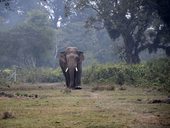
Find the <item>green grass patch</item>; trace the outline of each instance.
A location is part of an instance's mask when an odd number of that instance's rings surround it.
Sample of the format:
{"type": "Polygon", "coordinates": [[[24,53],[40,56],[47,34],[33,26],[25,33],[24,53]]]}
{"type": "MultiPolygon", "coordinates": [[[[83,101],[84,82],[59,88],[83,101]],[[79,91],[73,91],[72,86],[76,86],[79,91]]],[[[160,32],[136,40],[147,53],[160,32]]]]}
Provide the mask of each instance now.
{"type": "Polygon", "coordinates": [[[141,127],[146,128],[163,128],[170,125],[170,115],[169,117],[170,109],[169,111],[170,104],[148,104],[148,101],[152,99],[162,99],[166,98],[169,94],[155,90],[150,91],[150,88],[136,88],[127,86],[126,90],[122,91],[115,87],[115,91],[109,91],[105,90],[101,91],[95,91],[93,92],[91,87],[85,87],[81,90],[72,90],[68,93],[64,93],[66,88],[59,87],[51,89],[51,87],[45,89],[41,88],[31,88],[28,91],[24,84],[24,89],[21,90],[13,88],[9,90],[5,91],[5,93],[16,94],[20,95],[23,94],[27,94],[28,96],[33,94],[37,94],[39,98],[31,98],[24,96],[15,96],[10,98],[6,97],[0,97],[0,127],[5,128],[105,128],[103,127],[112,128],[120,128],[124,127],[141,128],[141,127]],[[3,116],[4,112],[10,112],[14,118],[9,118],[3,119],[4,115],[3,116]]]}

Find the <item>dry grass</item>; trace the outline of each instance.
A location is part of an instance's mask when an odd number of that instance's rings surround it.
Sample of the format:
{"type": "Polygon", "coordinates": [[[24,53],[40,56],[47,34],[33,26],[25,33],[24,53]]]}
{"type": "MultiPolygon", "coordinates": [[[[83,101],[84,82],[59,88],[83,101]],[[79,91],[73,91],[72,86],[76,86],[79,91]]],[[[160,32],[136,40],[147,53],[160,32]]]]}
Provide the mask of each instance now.
{"type": "Polygon", "coordinates": [[[3,115],[3,113],[8,111],[12,112],[15,118],[5,120],[0,118],[0,128],[168,128],[170,125],[170,104],[148,104],[148,100],[159,98],[159,99],[167,97],[169,95],[162,92],[148,92],[144,89],[140,88],[135,88],[127,87],[124,91],[117,89],[113,91],[99,91],[91,92],[92,88],[85,88],[85,87],[81,90],[72,90],[68,92],[61,86],[56,86],[54,85],[48,86],[48,88],[41,85],[41,88],[34,87],[20,86],[21,90],[15,87],[5,91],[6,93],[15,94],[17,93],[31,95],[38,95],[38,98],[26,97],[16,95],[12,98],[6,97],[0,97],[0,114],[3,115]]]}

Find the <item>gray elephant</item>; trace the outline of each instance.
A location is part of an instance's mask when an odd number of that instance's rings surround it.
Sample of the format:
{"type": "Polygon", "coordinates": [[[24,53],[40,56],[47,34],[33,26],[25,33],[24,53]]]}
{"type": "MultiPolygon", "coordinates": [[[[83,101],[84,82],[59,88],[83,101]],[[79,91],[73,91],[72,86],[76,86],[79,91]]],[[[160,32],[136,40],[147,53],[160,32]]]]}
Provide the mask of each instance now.
{"type": "Polygon", "coordinates": [[[65,77],[66,82],[66,86],[69,88],[76,89],[80,88],[81,82],[82,66],[82,62],[84,59],[84,57],[83,52],[79,51],[78,48],[74,47],[68,47],[64,52],[60,52],[59,57],[59,63],[63,73],[65,77]]]}

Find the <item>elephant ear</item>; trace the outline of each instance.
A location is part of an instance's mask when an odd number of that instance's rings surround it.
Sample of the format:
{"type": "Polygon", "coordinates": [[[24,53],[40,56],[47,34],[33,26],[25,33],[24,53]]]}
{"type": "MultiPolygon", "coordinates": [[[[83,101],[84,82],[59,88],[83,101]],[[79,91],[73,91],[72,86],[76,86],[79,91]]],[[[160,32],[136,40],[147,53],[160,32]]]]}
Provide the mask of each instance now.
{"type": "Polygon", "coordinates": [[[82,62],[84,59],[84,53],[80,51],[78,51],[80,59],[79,62],[82,62]]]}
{"type": "Polygon", "coordinates": [[[59,60],[64,63],[66,63],[66,61],[65,52],[60,52],[59,56],[59,60]]]}

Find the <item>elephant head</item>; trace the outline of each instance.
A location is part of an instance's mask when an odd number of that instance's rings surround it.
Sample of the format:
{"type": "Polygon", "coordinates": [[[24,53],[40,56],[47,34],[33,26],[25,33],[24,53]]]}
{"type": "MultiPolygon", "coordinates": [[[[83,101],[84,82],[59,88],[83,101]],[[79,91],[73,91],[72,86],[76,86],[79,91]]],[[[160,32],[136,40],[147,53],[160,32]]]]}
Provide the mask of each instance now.
{"type": "Polygon", "coordinates": [[[63,73],[65,77],[67,87],[69,88],[73,88],[74,89],[80,86],[81,84],[81,80],[82,66],[82,62],[84,59],[84,57],[83,52],[79,51],[78,48],[74,47],[68,47],[64,52],[60,52],[59,59],[59,63],[63,73]]]}

